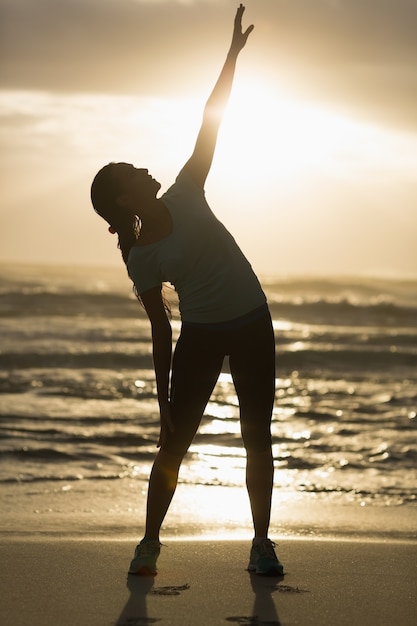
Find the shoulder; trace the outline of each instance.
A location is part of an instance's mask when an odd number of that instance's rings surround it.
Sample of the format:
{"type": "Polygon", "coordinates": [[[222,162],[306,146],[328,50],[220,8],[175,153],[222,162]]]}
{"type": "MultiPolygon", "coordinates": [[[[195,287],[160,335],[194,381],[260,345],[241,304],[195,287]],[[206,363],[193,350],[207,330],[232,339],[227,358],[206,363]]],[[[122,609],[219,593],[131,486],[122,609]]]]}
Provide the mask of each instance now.
{"type": "Polygon", "coordinates": [[[204,190],[195,183],[192,177],[185,167],[179,172],[173,185],[162,195],[161,200],[163,201],[167,198],[173,197],[180,194],[187,194],[202,197],[206,196],[204,190]]]}
{"type": "Polygon", "coordinates": [[[169,210],[175,219],[187,218],[194,214],[205,214],[209,209],[204,190],[198,187],[186,169],[183,168],[179,173],[174,183],[160,198],[162,202],[169,210]]]}

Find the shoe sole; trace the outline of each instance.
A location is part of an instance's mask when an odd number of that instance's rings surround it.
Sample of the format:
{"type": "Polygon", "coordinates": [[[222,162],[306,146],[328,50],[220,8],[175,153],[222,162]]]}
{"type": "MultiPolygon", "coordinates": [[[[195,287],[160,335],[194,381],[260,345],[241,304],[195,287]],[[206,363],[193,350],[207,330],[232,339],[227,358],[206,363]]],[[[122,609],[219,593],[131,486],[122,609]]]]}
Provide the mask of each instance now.
{"type": "Polygon", "coordinates": [[[284,571],[280,569],[275,568],[271,568],[271,569],[264,571],[255,571],[256,574],[262,576],[276,576],[274,577],[284,576],[284,571]]]}
{"type": "Polygon", "coordinates": [[[146,566],[144,566],[138,569],[139,570],[133,571],[129,570],[128,573],[129,575],[140,576],[149,576],[153,577],[157,575],[157,571],[153,570],[146,566]]]}
{"type": "Polygon", "coordinates": [[[250,572],[250,573],[254,573],[258,575],[269,576],[284,576],[284,571],[282,567],[271,566],[269,569],[263,571],[257,569],[256,565],[253,565],[249,564],[246,570],[250,572]]]}

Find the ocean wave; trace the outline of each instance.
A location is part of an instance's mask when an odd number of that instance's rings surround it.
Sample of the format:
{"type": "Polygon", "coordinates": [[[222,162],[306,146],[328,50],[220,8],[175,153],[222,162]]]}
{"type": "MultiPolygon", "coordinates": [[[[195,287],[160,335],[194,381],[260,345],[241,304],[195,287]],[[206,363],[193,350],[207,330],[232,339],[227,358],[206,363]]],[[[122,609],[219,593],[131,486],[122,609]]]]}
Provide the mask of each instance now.
{"type": "MultiPolygon", "coordinates": [[[[374,324],[410,326],[415,328],[417,323],[417,280],[394,280],[375,278],[327,278],[302,278],[277,279],[265,281],[264,287],[274,317],[296,321],[325,322],[331,324],[361,324],[367,326],[374,324]]],[[[123,271],[106,271],[95,268],[68,268],[55,271],[51,268],[11,269],[0,265],[0,316],[56,316],[79,317],[85,316],[131,318],[146,317],[142,307],[137,302],[128,279],[123,271]]],[[[172,303],[175,313],[177,309],[177,295],[172,288],[168,290],[168,298],[172,303]]]]}
{"type": "Polygon", "coordinates": [[[88,294],[80,292],[66,293],[52,293],[48,291],[38,291],[34,293],[25,293],[13,291],[3,292],[1,298],[0,315],[6,317],[13,316],[22,317],[45,316],[63,316],[68,317],[87,316],[129,318],[135,318],[145,313],[135,298],[116,294],[88,294]]]}
{"type": "MultiPolygon", "coordinates": [[[[317,323],[354,324],[359,323],[364,326],[380,323],[387,325],[398,323],[415,327],[417,318],[417,306],[377,300],[367,303],[341,298],[329,298],[316,295],[313,299],[307,296],[296,298],[281,296],[269,295],[269,304],[273,316],[296,321],[313,321],[317,323]]],[[[81,317],[85,316],[131,318],[146,317],[143,309],[134,297],[112,294],[96,294],[76,293],[64,294],[45,291],[34,293],[9,292],[2,292],[0,307],[0,315],[4,317],[14,316],[23,317],[50,316],[81,317]]]]}
{"type": "MultiPolygon", "coordinates": [[[[149,321],[132,294],[125,272],[95,271],[28,268],[24,276],[16,270],[5,273],[0,266],[0,328],[3,338],[0,354],[0,482],[26,482],[86,480],[146,480],[155,453],[159,427],[149,321]]],[[[415,446],[417,391],[414,378],[417,365],[417,281],[289,279],[265,282],[275,328],[277,351],[277,391],[272,430],[278,480],[296,490],[335,493],[342,491],[361,498],[385,494],[387,499],[409,501],[415,496],[417,452],[415,446]]],[[[244,483],[244,453],[241,445],[237,401],[226,358],[223,372],[185,465],[182,481],[208,485],[244,483]]],[[[178,316],[174,309],[174,337],[178,330],[178,316]]]]}
{"type": "Polygon", "coordinates": [[[291,302],[283,301],[270,303],[271,314],[274,319],[290,320],[291,322],[334,325],[370,327],[374,326],[395,327],[406,327],[415,328],[417,324],[417,308],[410,306],[402,306],[394,303],[354,304],[346,300],[332,301],[325,299],[319,299],[311,302],[304,300],[300,302],[291,302]]]}
{"type": "MultiPolygon", "coordinates": [[[[343,372],[346,378],[351,378],[357,376],[364,376],[366,372],[389,372],[395,369],[398,374],[410,375],[417,370],[417,352],[383,350],[371,351],[364,349],[334,349],[328,350],[304,350],[290,351],[278,350],[276,361],[278,370],[283,374],[287,374],[293,371],[308,372],[339,372],[343,372]]],[[[37,368],[53,369],[62,368],[71,368],[75,370],[93,369],[133,370],[137,369],[152,368],[152,355],[143,355],[102,352],[95,352],[83,354],[58,354],[51,352],[47,354],[31,353],[20,354],[14,353],[0,353],[0,367],[7,371],[37,368]]],[[[81,390],[61,387],[59,393],[65,395],[79,394],[81,390]]],[[[13,381],[9,387],[7,380],[0,381],[0,391],[7,392],[12,388],[13,381]]],[[[223,371],[228,372],[227,363],[223,371]]],[[[48,393],[45,386],[42,393],[48,393]]],[[[20,383],[22,391],[24,389],[23,383],[20,383]]]]}

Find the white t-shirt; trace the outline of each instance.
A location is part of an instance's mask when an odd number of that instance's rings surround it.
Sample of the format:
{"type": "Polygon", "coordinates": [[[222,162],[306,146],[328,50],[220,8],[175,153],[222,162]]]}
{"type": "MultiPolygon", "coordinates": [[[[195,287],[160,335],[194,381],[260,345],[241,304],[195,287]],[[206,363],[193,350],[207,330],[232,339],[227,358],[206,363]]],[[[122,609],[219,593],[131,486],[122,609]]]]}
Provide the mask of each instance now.
{"type": "Polygon", "coordinates": [[[235,319],[250,312],[266,303],[266,298],[259,282],[249,263],[231,235],[215,216],[206,201],[204,191],[197,186],[186,172],[182,170],[174,183],[161,198],[172,218],[173,228],[170,235],[154,243],[142,246],[133,246],[130,251],[127,265],[129,274],[140,294],[165,282],[170,282],[178,292],[180,313],[183,321],[199,323],[219,323],[235,319]]]}

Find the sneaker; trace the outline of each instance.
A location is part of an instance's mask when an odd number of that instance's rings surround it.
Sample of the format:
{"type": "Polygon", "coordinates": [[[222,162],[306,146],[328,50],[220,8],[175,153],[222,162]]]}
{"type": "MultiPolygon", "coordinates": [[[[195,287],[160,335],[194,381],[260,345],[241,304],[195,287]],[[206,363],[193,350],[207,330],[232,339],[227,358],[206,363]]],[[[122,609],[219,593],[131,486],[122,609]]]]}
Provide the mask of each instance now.
{"type": "Polygon", "coordinates": [[[260,575],[279,576],[283,576],[284,572],[283,566],[278,559],[274,549],[276,544],[266,538],[256,542],[253,542],[250,554],[250,559],[247,570],[260,575]]]}
{"type": "Polygon", "coordinates": [[[137,546],[135,550],[134,557],[131,562],[128,573],[133,575],[146,576],[155,576],[157,573],[156,562],[160,552],[160,542],[157,540],[147,539],[143,539],[137,546]]]}

